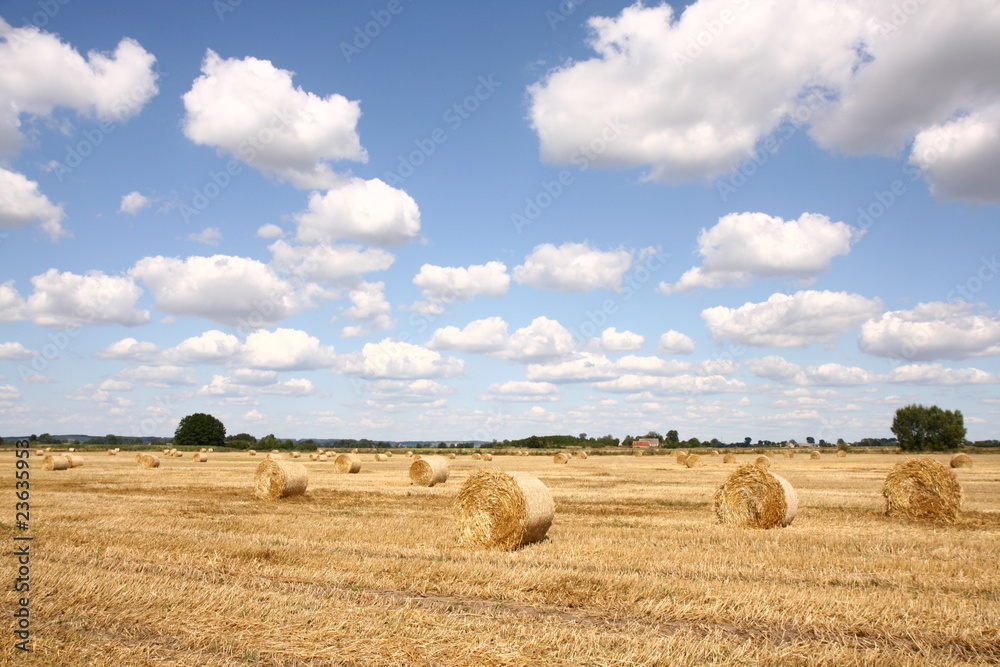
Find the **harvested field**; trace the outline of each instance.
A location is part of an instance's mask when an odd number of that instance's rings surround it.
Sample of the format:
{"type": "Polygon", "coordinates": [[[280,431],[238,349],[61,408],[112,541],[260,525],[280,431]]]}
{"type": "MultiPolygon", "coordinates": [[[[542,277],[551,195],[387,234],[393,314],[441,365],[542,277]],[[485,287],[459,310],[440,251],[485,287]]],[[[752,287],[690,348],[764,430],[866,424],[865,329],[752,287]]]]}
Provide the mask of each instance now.
{"type": "MultiPolygon", "coordinates": [[[[555,519],[542,540],[515,550],[474,550],[458,545],[453,506],[465,479],[485,467],[465,456],[449,461],[449,483],[428,488],[409,485],[410,458],[399,456],[349,475],[305,459],[310,479],[306,493],[272,502],[256,499],[252,482],[261,458],[216,452],[207,466],[187,457],[166,459],[152,475],[137,470],[134,458],[102,455],[83,466],[56,473],[32,468],[31,654],[16,664],[73,666],[93,664],[318,667],[338,665],[478,666],[745,665],[996,665],[1000,655],[1000,454],[975,454],[975,467],[956,470],[963,490],[962,512],[953,524],[902,521],[883,515],[882,481],[901,455],[852,453],[848,458],[776,458],[768,469],[791,482],[799,498],[795,521],[780,530],[756,530],[718,523],[713,510],[713,493],[735,469],[718,457],[704,456],[696,468],[681,467],[665,456],[597,455],[557,467],[550,456],[498,456],[491,469],[532,474],[546,485],[555,503],[555,519]]],[[[0,476],[14,477],[14,455],[0,451],[0,476]]],[[[14,611],[17,593],[5,586],[4,607],[14,611]]],[[[1,537],[11,544],[16,529],[3,521],[1,537]]],[[[950,455],[932,455],[947,467],[950,455]]]]}

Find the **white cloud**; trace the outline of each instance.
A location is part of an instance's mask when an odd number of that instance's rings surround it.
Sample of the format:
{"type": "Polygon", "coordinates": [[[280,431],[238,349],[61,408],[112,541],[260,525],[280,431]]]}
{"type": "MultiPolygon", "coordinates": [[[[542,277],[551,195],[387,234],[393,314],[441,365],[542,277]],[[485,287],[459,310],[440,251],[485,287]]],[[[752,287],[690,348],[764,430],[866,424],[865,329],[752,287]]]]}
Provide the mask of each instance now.
{"type": "Polygon", "coordinates": [[[336,359],[333,346],[322,346],[317,338],[300,330],[280,328],[273,331],[256,331],[248,335],[243,348],[242,359],[248,367],[255,369],[286,370],[301,370],[333,367],[336,359]]]}
{"type": "Polygon", "coordinates": [[[329,284],[340,286],[356,284],[359,276],[366,273],[388,269],[394,262],[393,254],[378,248],[365,248],[351,244],[298,246],[279,240],[267,247],[273,254],[272,265],[279,270],[295,275],[329,284]]]}
{"type": "Polygon", "coordinates": [[[258,386],[262,386],[276,383],[277,375],[276,371],[270,370],[263,370],[255,369],[241,368],[233,371],[229,376],[233,382],[241,385],[258,386]]]}
{"type": "Polygon", "coordinates": [[[535,381],[562,383],[612,379],[619,376],[620,372],[613,362],[603,355],[583,353],[579,357],[566,361],[544,364],[532,364],[527,367],[526,376],[528,380],[535,381]]]}
{"type": "Polygon", "coordinates": [[[431,349],[445,349],[484,354],[516,362],[536,362],[556,360],[574,352],[575,344],[572,334],[557,321],[543,316],[537,317],[528,325],[518,329],[508,336],[508,325],[502,318],[494,316],[471,322],[463,329],[449,326],[436,330],[426,346],[431,349]]]}
{"type": "Polygon", "coordinates": [[[431,302],[450,303],[456,301],[468,301],[478,295],[483,294],[498,298],[505,295],[510,285],[510,278],[505,264],[496,260],[483,265],[472,265],[468,267],[443,267],[430,264],[424,264],[417,275],[413,278],[413,282],[420,290],[425,299],[431,302]]]}
{"type": "Polygon", "coordinates": [[[884,378],[885,382],[918,385],[939,385],[950,386],[976,384],[996,383],[1000,382],[1000,376],[975,368],[947,368],[938,363],[931,364],[913,364],[903,365],[893,369],[884,378]]]}
{"type": "Polygon", "coordinates": [[[188,240],[191,240],[211,246],[217,246],[222,237],[222,232],[217,228],[213,227],[209,227],[197,233],[192,233],[187,236],[188,240]]]}
{"type": "Polygon", "coordinates": [[[314,393],[314,386],[310,380],[302,378],[293,378],[286,381],[264,386],[259,389],[259,392],[263,394],[271,394],[291,396],[305,396],[314,393]]]}
{"type": "Polygon", "coordinates": [[[675,330],[670,330],[660,336],[657,351],[662,354],[691,354],[695,348],[695,343],[690,337],[675,330]]]}
{"type": "Polygon", "coordinates": [[[849,253],[852,241],[858,237],[858,232],[843,222],[832,222],[825,215],[804,213],[796,220],[786,220],[762,213],[734,213],[722,217],[712,228],[701,230],[698,239],[698,253],[703,259],[702,266],[688,269],[674,285],[660,284],[660,291],[666,293],[688,291],[699,287],[716,288],[729,284],[746,285],[755,277],[790,276],[805,284],[812,282],[816,275],[829,270],[832,257],[849,253]]]}
{"type": "Polygon", "coordinates": [[[54,205],[46,196],[39,191],[38,183],[30,180],[21,174],[0,167],[0,228],[10,228],[36,222],[52,241],[71,235],[61,226],[66,214],[61,206],[54,205]]]}
{"type": "Polygon", "coordinates": [[[297,226],[297,240],[307,243],[327,243],[343,239],[353,240],[380,246],[401,245],[419,237],[420,227],[420,211],[415,201],[406,192],[392,187],[379,179],[366,180],[358,178],[352,178],[322,193],[314,191],[310,196],[307,210],[294,216],[297,226]]]}
{"type": "Polygon", "coordinates": [[[983,204],[1000,203],[1000,105],[996,105],[987,110],[977,112],[922,130],[914,139],[909,158],[910,164],[918,168],[935,196],[944,199],[957,199],[983,204]]]}
{"type": "Polygon", "coordinates": [[[21,398],[21,393],[19,389],[12,385],[0,385],[0,401],[7,401],[21,398]]]}
{"type": "Polygon", "coordinates": [[[438,352],[419,346],[387,338],[377,343],[367,343],[360,352],[343,355],[338,360],[339,369],[344,375],[380,379],[413,379],[450,377],[460,374],[464,369],[464,361],[453,357],[442,357],[438,352]]]}
{"type": "Polygon", "coordinates": [[[682,375],[670,377],[628,374],[611,380],[593,383],[595,388],[607,391],[621,393],[650,392],[651,395],[700,394],[737,392],[746,393],[750,388],[741,381],[720,376],[708,376],[682,375]]]}
{"type": "Polygon", "coordinates": [[[133,215],[150,206],[153,200],[137,191],[132,191],[122,197],[120,205],[119,212],[133,215]]]}
{"type": "Polygon", "coordinates": [[[116,121],[124,120],[138,113],[157,92],[156,75],[153,69],[156,58],[133,39],[123,37],[112,54],[90,51],[84,59],[71,45],[61,41],[57,35],[39,30],[32,26],[13,28],[0,17],[0,73],[0,98],[5,102],[0,108],[0,153],[16,153],[24,142],[20,117],[49,118],[57,107],[72,109],[81,115],[116,121]]]}
{"type": "Polygon", "coordinates": [[[175,365],[165,365],[151,366],[143,365],[122,370],[115,375],[116,379],[151,387],[158,387],[165,388],[195,384],[193,370],[184,367],[175,365]]]}
{"type": "Polygon", "coordinates": [[[645,341],[645,337],[641,335],[627,330],[620,332],[613,326],[602,331],[600,338],[596,339],[597,345],[600,349],[607,352],[624,351],[637,351],[641,349],[645,341]]]}
{"type": "Polygon", "coordinates": [[[0,360],[24,360],[32,358],[38,355],[37,351],[29,349],[19,342],[5,342],[0,344],[0,360]]]}
{"type": "Polygon", "coordinates": [[[237,256],[215,255],[210,257],[192,256],[184,260],[159,256],[143,258],[129,271],[129,275],[141,280],[154,296],[157,308],[171,314],[199,316],[223,324],[234,326],[244,324],[254,327],[269,325],[280,321],[310,305],[319,291],[306,285],[296,291],[288,281],[279,277],[271,267],[256,260],[237,256]]]}
{"type": "Polygon", "coordinates": [[[367,383],[364,387],[364,391],[371,395],[373,408],[391,404],[395,406],[437,406],[442,405],[442,397],[455,393],[456,389],[429,379],[418,379],[416,380],[378,380],[367,383]]]}
{"type": "Polygon", "coordinates": [[[927,361],[939,359],[956,359],[1000,355],[1000,316],[991,312],[975,313],[971,304],[959,303],[929,302],[920,304],[913,309],[886,312],[876,319],[871,319],[862,325],[858,345],[862,351],[874,355],[912,361],[927,361]]]}
{"type": "Polygon", "coordinates": [[[163,356],[173,363],[182,364],[207,363],[205,364],[224,363],[232,359],[241,352],[243,346],[236,336],[217,330],[209,330],[199,336],[186,339],[176,346],[165,351],[163,356]]]}
{"type": "Polygon", "coordinates": [[[130,277],[109,276],[99,271],[90,271],[83,275],[49,269],[46,273],[31,278],[35,290],[26,303],[27,313],[36,324],[53,327],[71,327],[89,324],[95,325],[118,324],[125,326],[135,326],[150,321],[149,311],[137,309],[137,303],[142,291],[130,277]]]}
{"type": "Polygon", "coordinates": [[[156,363],[162,359],[160,349],[156,344],[149,342],[141,342],[132,337],[126,337],[95,353],[96,358],[124,360],[143,364],[156,363]]]}
{"type": "Polygon", "coordinates": [[[559,391],[555,384],[544,382],[520,381],[509,381],[502,383],[494,383],[488,386],[484,395],[480,396],[480,400],[497,401],[556,401],[559,397],[559,391]]]}
{"type": "Polygon", "coordinates": [[[261,226],[257,229],[256,235],[261,238],[278,238],[284,235],[284,230],[276,224],[268,223],[261,226]]]}
{"type": "Polygon", "coordinates": [[[183,122],[184,135],[197,144],[213,146],[268,174],[284,179],[301,188],[330,188],[343,180],[331,170],[328,160],[367,161],[367,155],[360,143],[356,128],[360,113],[360,104],[335,93],[324,98],[292,85],[292,72],[274,67],[270,61],[249,57],[242,59],[223,59],[208,49],[202,64],[202,75],[193,82],[191,89],[182,96],[186,113],[183,122]]]}
{"type": "Polygon", "coordinates": [[[674,360],[665,360],[658,357],[627,355],[615,361],[615,368],[623,375],[631,374],[642,375],[670,376],[693,372],[697,369],[693,363],[674,360]]]}
{"type": "Polygon", "coordinates": [[[493,316],[487,318],[473,321],[461,329],[454,326],[446,326],[435,331],[426,346],[431,349],[443,349],[474,353],[496,354],[504,350],[508,339],[508,323],[498,316],[493,316]]]}
{"type": "Polygon", "coordinates": [[[747,303],[737,309],[719,306],[703,310],[702,317],[714,338],[731,340],[736,343],[754,346],[793,347],[830,342],[846,331],[877,315],[882,309],[881,301],[843,292],[817,291],[808,290],[790,295],[775,293],[764,303],[747,303]]]}
{"type": "Polygon", "coordinates": [[[759,377],[784,383],[798,385],[804,385],[808,382],[804,372],[800,365],[788,361],[778,356],[772,355],[766,357],[747,360],[746,364],[753,374],[759,377]]]}
{"type": "Polygon", "coordinates": [[[359,325],[345,327],[342,332],[343,337],[351,337],[368,334],[376,330],[386,329],[392,326],[391,307],[384,295],[385,282],[372,283],[362,282],[359,286],[349,292],[349,296],[352,306],[344,311],[345,315],[360,322],[359,325]]]}
{"type": "Polygon", "coordinates": [[[0,284],[0,323],[12,322],[21,320],[25,318],[25,308],[26,304],[17,291],[13,286],[14,280],[9,280],[0,284]]]}
{"type": "Polygon", "coordinates": [[[549,289],[566,292],[583,292],[598,289],[619,290],[624,273],[631,267],[632,252],[625,250],[603,252],[592,248],[586,243],[567,242],[557,247],[547,243],[535,247],[523,264],[514,268],[513,276],[516,281],[539,289],[549,289]]]}

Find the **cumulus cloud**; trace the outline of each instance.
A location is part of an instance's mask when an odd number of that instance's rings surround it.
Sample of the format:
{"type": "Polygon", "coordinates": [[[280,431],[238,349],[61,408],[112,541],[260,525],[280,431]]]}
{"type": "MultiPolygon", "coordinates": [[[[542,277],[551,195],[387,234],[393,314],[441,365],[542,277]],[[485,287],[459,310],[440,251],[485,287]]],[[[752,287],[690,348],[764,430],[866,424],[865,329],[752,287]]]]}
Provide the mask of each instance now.
{"type": "Polygon", "coordinates": [[[461,373],[464,369],[464,361],[453,357],[444,357],[435,351],[416,345],[387,338],[377,343],[367,343],[360,352],[343,355],[338,359],[338,368],[343,375],[377,379],[411,379],[452,377],[461,373]]]}
{"type": "Polygon", "coordinates": [[[96,358],[122,360],[145,364],[151,364],[161,360],[161,351],[158,345],[151,342],[141,342],[133,337],[128,337],[118,341],[95,353],[96,358]]]}
{"type": "Polygon", "coordinates": [[[343,239],[358,241],[379,246],[402,245],[419,237],[420,225],[420,211],[415,201],[405,192],[389,185],[379,179],[366,180],[353,177],[323,193],[314,191],[310,196],[307,210],[294,216],[297,227],[297,240],[307,243],[327,243],[343,239]]]}
{"type": "Polygon", "coordinates": [[[775,293],[764,303],[747,303],[737,309],[719,306],[702,310],[702,318],[715,339],[728,339],[736,343],[753,346],[794,347],[831,342],[844,332],[879,314],[883,310],[881,301],[843,292],[817,291],[807,290],[790,295],[775,293]]]}
{"type": "Polygon", "coordinates": [[[21,398],[22,395],[19,389],[12,385],[0,385],[0,401],[8,401],[21,398]]]}
{"type": "Polygon", "coordinates": [[[473,321],[461,329],[450,325],[436,330],[426,345],[431,349],[442,349],[474,353],[496,354],[504,350],[508,340],[508,323],[497,315],[487,318],[473,321]]]}
{"type": "Polygon", "coordinates": [[[17,291],[13,286],[14,280],[9,280],[0,284],[0,323],[11,322],[21,320],[25,318],[25,303],[17,291]]]}
{"type": "Polygon", "coordinates": [[[796,386],[864,386],[880,380],[879,376],[862,368],[846,366],[835,363],[827,363],[819,365],[811,365],[805,368],[774,355],[766,357],[748,360],[747,367],[758,377],[796,386]]]}
{"type": "Polygon", "coordinates": [[[588,353],[584,353],[573,359],[559,362],[540,364],[532,364],[527,367],[526,378],[531,381],[561,383],[590,381],[611,379],[619,376],[620,372],[616,365],[603,355],[588,353]]]}
{"type": "Polygon", "coordinates": [[[423,297],[432,303],[450,303],[456,301],[468,301],[479,295],[486,295],[498,298],[505,295],[510,285],[510,280],[505,263],[492,261],[482,265],[472,265],[468,267],[443,267],[425,263],[413,279],[413,283],[421,290],[423,297]]]}
{"type": "Polygon", "coordinates": [[[627,330],[619,332],[616,327],[610,327],[601,332],[601,336],[594,341],[597,348],[606,352],[627,351],[637,351],[641,349],[645,341],[645,337],[641,335],[627,330]]]}
{"type": "Polygon", "coordinates": [[[173,365],[158,365],[154,366],[143,365],[124,369],[116,374],[116,379],[123,380],[128,382],[150,387],[165,388],[192,385],[196,384],[194,380],[194,374],[192,370],[181,366],[173,365]]]}
{"type": "Polygon", "coordinates": [[[222,238],[222,232],[217,228],[213,227],[209,227],[197,233],[192,233],[187,236],[188,240],[196,241],[196,242],[211,246],[217,246],[222,238]]]}
{"type": "Polygon", "coordinates": [[[174,363],[181,364],[206,363],[204,364],[224,363],[228,362],[241,352],[243,348],[242,344],[236,336],[217,330],[209,330],[199,336],[188,338],[176,346],[165,351],[164,357],[174,363]]]}
{"type": "Polygon", "coordinates": [[[1000,105],[995,105],[989,109],[971,114],[922,130],[914,139],[908,162],[918,169],[935,196],[944,199],[957,199],[982,204],[1000,204],[1000,105]]]}
{"type": "Polygon", "coordinates": [[[388,269],[394,262],[393,254],[378,248],[366,248],[351,244],[337,244],[295,245],[279,240],[268,247],[273,256],[271,264],[277,269],[288,273],[335,286],[355,285],[362,274],[388,269]]]}
{"type": "Polygon", "coordinates": [[[193,142],[214,147],[268,174],[290,182],[299,188],[330,188],[343,179],[332,171],[328,162],[332,160],[367,161],[367,155],[356,132],[361,105],[338,94],[331,94],[324,98],[293,85],[293,72],[275,67],[270,61],[249,57],[242,59],[223,59],[212,50],[207,50],[202,66],[202,75],[193,82],[191,89],[182,96],[186,114],[183,120],[183,132],[193,142]]]}
{"type": "Polygon", "coordinates": [[[918,385],[933,385],[954,386],[974,384],[1000,383],[1000,376],[975,368],[948,368],[939,363],[931,364],[910,364],[899,366],[888,373],[884,378],[885,382],[918,385]]]}
{"type": "Polygon", "coordinates": [[[29,349],[19,342],[5,342],[0,344],[0,360],[24,360],[32,358],[38,355],[37,351],[29,349]]]}
{"type": "Polygon", "coordinates": [[[862,324],[858,344],[860,349],[868,354],[910,361],[929,361],[939,359],[957,360],[974,357],[994,356],[1000,353],[1000,316],[989,311],[977,312],[972,304],[958,303],[931,302],[921,304],[910,310],[889,311],[862,324]]]}
{"type": "Polygon", "coordinates": [[[631,266],[633,255],[628,250],[602,251],[592,248],[586,243],[567,242],[559,246],[546,243],[535,247],[523,264],[514,268],[513,277],[519,283],[540,289],[548,289],[566,292],[583,292],[598,289],[620,290],[623,275],[631,266]]]}
{"type": "Polygon", "coordinates": [[[480,396],[480,400],[521,402],[526,401],[556,401],[559,397],[559,392],[557,386],[551,383],[545,382],[519,381],[510,381],[502,383],[494,383],[488,386],[484,394],[480,396]]]}
{"type": "Polygon", "coordinates": [[[426,346],[431,349],[444,349],[485,354],[507,360],[524,363],[556,360],[574,352],[575,344],[572,334],[557,321],[543,316],[537,317],[529,324],[508,335],[508,324],[501,318],[496,316],[471,322],[461,330],[452,325],[436,330],[426,346]]]}
{"type": "Polygon", "coordinates": [[[385,282],[372,283],[362,282],[359,286],[351,290],[348,295],[352,305],[344,311],[345,315],[359,322],[359,324],[345,327],[342,331],[342,336],[349,337],[364,335],[376,330],[386,329],[392,326],[391,307],[384,295],[385,282]]]}
{"type": "Polygon", "coordinates": [[[62,223],[65,218],[65,213],[61,206],[54,205],[39,189],[37,182],[30,180],[21,174],[0,167],[0,228],[11,228],[26,224],[37,223],[52,241],[70,235],[63,227],[62,223]]]}
{"type": "Polygon", "coordinates": [[[49,118],[57,107],[70,109],[84,116],[105,120],[120,121],[137,114],[157,92],[155,58],[133,39],[123,37],[112,54],[90,51],[85,58],[72,46],[60,40],[58,36],[30,26],[15,29],[0,17],[0,73],[0,96],[5,102],[0,108],[0,153],[16,153],[24,143],[21,122],[22,114],[31,118],[49,118]]]}
{"type": "Polygon", "coordinates": [[[336,357],[333,346],[323,346],[317,338],[303,331],[294,329],[279,328],[274,331],[255,331],[247,336],[241,354],[241,359],[247,367],[255,369],[286,370],[301,370],[333,367],[336,357]]]}
{"type": "Polygon", "coordinates": [[[660,291],[667,293],[688,291],[699,287],[716,288],[730,284],[745,285],[756,277],[790,276],[804,284],[812,282],[816,275],[829,270],[832,258],[849,252],[852,241],[858,237],[858,232],[843,222],[832,222],[827,216],[805,212],[796,220],[786,220],[762,213],[734,213],[722,217],[712,228],[701,230],[698,239],[698,253],[703,259],[702,266],[688,269],[674,285],[660,283],[660,291]]]}
{"type": "Polygon", "coordinates": [[[120,205],[119,212],[133,215],[150,206],[153,200],[137,191],[132,191],[122,197],[120,205]]]}
{"type": "Polygon", "coordinates": [[[50,269],[46,273],[32,277],[34,291],[25,304],[27,313],[36,324],[53,327],[74,327],[88,324],[97,325],[117,324],[128,326],[143,324],[150,320],[149,311],[137,309],[137,302],[142,293],[131,277],[107,275],[99,271],[90,271],[82,275],[50,269]]]}
{"type": "Polygon", "coordinates": [[[660,336],[657,351],[662,354],[691,354],[695,348],[695,343],[690,337],[675,330],[670,330],[660,336]]]}
{"type": "Polygon", "coordinates": [[[286,280],[278,276],[273,268],[256,260],[237,256],[215,255],[210,257],[192,256],[184,260],[159,256],[143,258],[128,271],[129,275],[142,281],[152,294],[157,308],[175,315],[191,315],[201,317],[223,324],[235,326],[245,324],[255,327],[276,323],[309,306],[320,293],[318,287],[306,285],[297,290],[286,280]]]}
{"type": "Polygon", "coordinates": [[[257,229],[256,235],[261,238],[278,238],[284,235],[282,228],[275,224],[272,223],[268,223],[261,226],[257,229]]]}
{"type": "Polygon", "coordinates": [[[648,392],[652,395],[701,394],[739,392],[743,393],[749,390],[748,385],[741,381],[720,376],[700,376],[687,374],[675,376],[660,376],[627,374],[611,380],[593,383],[596,389],[619,393],[635,393],[648,392]]]}

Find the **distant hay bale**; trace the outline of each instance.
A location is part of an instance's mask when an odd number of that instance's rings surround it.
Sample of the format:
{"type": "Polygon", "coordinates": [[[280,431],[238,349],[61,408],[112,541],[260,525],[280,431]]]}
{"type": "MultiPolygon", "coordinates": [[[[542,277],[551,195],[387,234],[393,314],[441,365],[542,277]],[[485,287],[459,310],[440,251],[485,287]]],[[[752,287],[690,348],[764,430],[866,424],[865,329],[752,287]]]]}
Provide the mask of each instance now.
{"type": "Polygon", "coordinates": [[[565,454],[560,452],[554,455],[553,459],[555,463],[560,464],[565,464],[569,462],[569,457],[565,454]]]}
{"type": "Polygon", "coordinates": [[[113,449],[108,449],[107,451],[107,455],[110,456],[114,456],[118,453],[113,449]]]}
{"type": "Polygon", "coordinates": [[[256,469],[254,477],[254,490],[257,497],[263,500],[270,500],[304,494],[308,484],[308,475],[305,466],[297,462],[284,461],[268,459],[261,462],[256,469]]]}
{"type": "Polygon", "coordinates": [[[376,453],[374,456],[374,460],[377,462],[383,462],[388,460],[388,458],[385,454],[376,453]]]}
{"type": "Polygon", "coordinates": [[[710,452],[710,456],[715,457],[719,456],[720,454],[721,453],[717,450],[711,450],[710,452]]]}
{"type": "Polygon", "coordinates": [[[317,461],[321,462],[325,462],[329,459],[328,455],[324,453],[319,455],[318,454],[317,461]]]}
{"type": "Polygon", "coordinates": [[[449,467],[448,460],[442,456],[428,456],[415,461],[410,465],[409,472],[409,476],[412,483],[419,486],[431,487],[437,484],[443,483],[447,481],[449,474],[449,467]]]}
{"type": "Polygon", "coordinates": [[[161,453],[166,454],[170,454],[170,451],[172,451],[168,448],[164,448],[161,453]]]}
{"type": "Polygon", "coordinates": [[[575,455],[580,459],[587,459],[589,454],[585,451],[580,451],[575,455]]]}
{"type": "Polygon", "coordinates": [[[172,455],[174,457],[179,458],[183,457],[184,453],[180,451],[176,450],[175,450],[172,455]]]}
{"type": "Polygon", "coordinates": [[[958,468],[962,467],[971,468],[973,467],[973,460],[968,454],[960,453],[951,458],[950,464],[950,468],[958,468]]]}
{"type": "Polygon", "coordinates": [[[45,456],[45,451],[42,449],[38,449],[34,451],[34,455],[36,456],[43,457],[45,456]]]}
{"type": "Polygon", "coordinates": [[[361,460],[359,456],[355,454],[344,453],[337,456],[334,461],[334,467],[336,472],[342,474],[355,474],[361,471],[361,460]]]}
{"type": "Polygon", "coordinates": [[[482,455],[482,460],[487,461],[492,461],[493,457],[491,453],[485,452],[482,455]]]}
{"type": "Polygon", "coordinates": [[[416,461],[421,459],[422,457],[423,459],[422,455],[418,454],[416,454],[413,456],[413,460],[416,461]]]}
{"type": "Polygon", "coordinates": [[[457,456],[454,452],[450,452],[449,454],[448,452],[447,458],[452,460],[457,458],[457,456]]]}
{"type": "Polygon", "coordinates": [[[316,461],[318,457],[318,455],[314,453],[310,453],[308,456],[309,460],[312,461],[316,461]]]}
{"type": "Polygon", "coordinates": [[[675,455],[675,459],[678,464],[684,465],[689,454],[685,452],[677,452],[675,455]]]}
{"type": "Polygon", "coordinates": [[[156,455],[149,453],[140,453],[136,455],[137,467],[147,469],[152,468],[156,468],[160,466],[160,460],[156,455]]]}
{"type": "Polygon", "coordinates": [[[114,449],[115,453],[119,453],[121,450],[120,448],[116,448],[114,449]]]}
{"type": "Polygon", "coordinates": [[[200,448],[199,451],[201,453],[206,453],[208,450],[205,448],[200,448]]]}
{"type": "Polygon", "coordinates": [[[214,448],[210,448],[212,447],[206,449],[208,453],[212,453],[214,452],[214,448]]]}
{"type": "Polygon", "coordinates": [[[642,457],[644,454],[643,450],[639,449],[635,449],[632,454],[636,457],[642,457]]]}
{"type": "Polygon", "coordinates": [[[767,529],[788,526],[793,520],[797,510],[797,498],[793,487],[783,478],[770,472],[758,465],[744,465],[737,468],[714,493],[714,509],[717,517],[721,523],[738,525],[744,527],[767,529]]]}
{"type": "Polygon", "coordinates": [[[69,453],[64,455],[68,459],[70,468],[81,467],[85,465],[85,461],[83,457],[79,454],[74,453],[70,454],[69,453]]]}
{"type": "Polygon", "coordinates": [[[482,470],[468,477],[457,494],[454,506],[454,514],[459,533],[458,540],[460,544],[472,547],[512,550],[543,539],[552,523],[555,509],[551,494],[545,485],[533,475],[521,472],[509,473],[491,470],[482,470]]]}
{"type": "Polygon", "coordinates": [[[51,452],[52,450],[52,448],[51,447],[47,447],[43,449],[45,450],[43,451],[47,452],[51,452]]]}
{"type": "Polygon", "coordinates": [[[889,516],[897,516],[913,520],[923,520],[953,523],[959,514],[961,502],[961,488],[955,473],[948,467],[930,457],[917,457],[894,465],[885,478],[882,491],[884,499],[884,513],[889,516]]]}
{"type": "Polygon", "coordinates": [[[390,451],[386,451],[384,455],[385,456],[390,459],[393,455],[394,454],[390,451]]]}
{"type": "Polygon", "coordinates": [[[248,451],[248,455],[251,456],[256,456],[257,452],[255,450],[251,449],[249,450],[248,451]]]}
{"type": "Polygon", "coordinates": [[[193,454],[192,459],[195,462],[207,462],[208,458],[207,454],[203,452],[197,452],[193,454]]]}
{"type": "Polygon", "coordinates": [[[70,453],[71,453],[75,452],[75,448],[71,447],[66,450],[70,453]]]}
{"type": "Polygon", "coordinates": [[[273,449],[269,452],[272,454],[276,454],[280,453],[279,450],[275,449],[273,449]]]}
{"type": "Polygon", "coordinates": [[[292,451],[294,452],[290,452],[290,457],[293,458],[300,458],[301,454],[301,453],[297,451],[292,451]]]}
{"type": "Polygon", "coordinates": [[[765,469],[769,468],[771,462],[769,457],[762,455],[755,458],[754,465],[765,469]]]}
{"type": "Polygon", "coordinates": [[[482,455],[478,452],[474,452],[471,457],[474,460],[482,460],[482,455]]]}
{"type": "Polygon", "coordinates": [[[841,458],[843,458],[847,456],[847,452],[844,450],[838,450],[837,452],[837,456],[841,458]]]}
{"type": "MultiPolygon", "coordinates": [[[[356,448],[352,448],[351,453],[356,454],[358,453],[358,449],[356,448]]],[[[321,451],[320,453],[322,453],[321,451]]]]}
{"type": "Polygon", "coordinates": [[[790,450],[783,451],[784,458],[793,458],[795,454],[795,452],[790,450]]]}
{"type": "Polygon", "coordinates": [[[813,450],[815,451],[810,452],[810,459],[817,459],[821,458],[821,453],[817,450],[813,450]]]}
{"type": "Polygon", "coordinates": [[[700,465],[700,456],[696,454],[691,454],[686,457],[685,461],[685,465],[689,468],[693,468],[700,465]]]}
{"type": "Polygon", "coordinates": [[[66,470],[71,467],[69,459],[64,456],[48,454],[44,457],[42,466],[43,470],[66,470]]]}
{"type": "Polygon", "coordinates": [[[413,452],[411,451],[407,451],[405,455],[408,457],[412,457],[413,456],[413,452]]]}

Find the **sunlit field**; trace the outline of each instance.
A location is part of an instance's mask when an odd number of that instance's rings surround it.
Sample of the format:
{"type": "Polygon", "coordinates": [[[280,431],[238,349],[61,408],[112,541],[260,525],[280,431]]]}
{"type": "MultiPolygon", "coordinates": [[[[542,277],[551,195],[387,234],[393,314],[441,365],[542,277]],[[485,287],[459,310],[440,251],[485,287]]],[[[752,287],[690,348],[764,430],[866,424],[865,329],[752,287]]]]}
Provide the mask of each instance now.
{"type": "MultiPolygon", "coordinates": [[[[956,470],[964,493],[963,512],[956,525],[912,523],[882,516],[880,489],[886,472],[903,455],[869,454],[775,457],[770,469],[789,480],[798,492],[799,512],[789,528],[762,531],[719,525],[712,510],[712,492],[737,465],[705,454],[700,468],[681,467],[672,456],[593,456],[558,466],[549,455],[495,455],[491,463],[459,455],[446,484],[429,488],[409,485],[409,459],[398,453],[384,463],[363,452],[360,474],[337,474],[331,461],[298,460],[310,471],[306,495],[267,503],[253,496],[253,471],[264,455],[210,454],[207,463],[161,456],[161,468],[137,469],[133,451],[111,457],[102,452],[85,452],[85,467],[43,472],[40,457],[31,458],[31,655],[16,652],[5,638],[2,663],[32,665],[414,665],[994,665],[1000,663],[1000,454],[973,454],[974,468],[956,470]],[[545,540],[513,552],[471,551],[457,544],[451,505],[464,479],[480,468],[531,472],[553,493],[557,514],[545,540]]],[[[13,492],[1,524],[6,545],[13,544],[13,492]]],[[[0,475],[14,480],[14,456],[9,450],[0,453],[0,475]]],[[[4,583],[5,614],[10,620],[17,598],[10,581],[4,583]]],[[[740,454],[738,463],[750,463],[756,455],[740,454]]]]}

